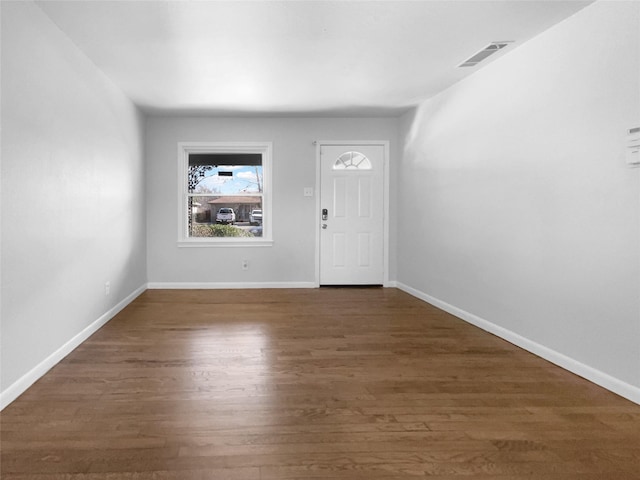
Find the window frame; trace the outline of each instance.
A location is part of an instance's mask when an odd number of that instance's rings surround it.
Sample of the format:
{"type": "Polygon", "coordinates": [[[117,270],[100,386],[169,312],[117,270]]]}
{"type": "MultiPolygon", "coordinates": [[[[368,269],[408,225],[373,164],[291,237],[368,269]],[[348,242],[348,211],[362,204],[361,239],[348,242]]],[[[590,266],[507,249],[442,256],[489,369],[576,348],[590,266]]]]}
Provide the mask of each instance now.
{"type": "Polygon", "coordinates": [[[261,247],[273,245],[273,228],[271,183],[272,177],[272,142],[178,142],[178,226],[178,247],[246,247],[250,246],[261,247]],[[267,221],[263,223],[262,237],[247,238],[243,237],[188,237],[188,200],[189,194],[188,177],[189,155],[193,153],[227,154],[232,153],[262,154],[262,204],[263,216],[267,221]]]}

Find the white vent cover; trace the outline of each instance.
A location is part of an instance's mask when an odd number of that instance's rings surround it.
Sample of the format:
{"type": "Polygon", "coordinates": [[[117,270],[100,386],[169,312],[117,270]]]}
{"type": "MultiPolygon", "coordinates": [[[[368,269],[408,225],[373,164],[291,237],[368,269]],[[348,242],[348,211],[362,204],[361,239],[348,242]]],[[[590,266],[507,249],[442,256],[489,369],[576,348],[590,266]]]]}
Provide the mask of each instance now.
{"type": "Polygon", "coordinates": [[[501,42],[493,42],[481,50],[465,61],[458,65],[458,67],[471,67],[476,65],[487,58],[500,50],[504,48],[513,41],[503,41],[501,42]]]}

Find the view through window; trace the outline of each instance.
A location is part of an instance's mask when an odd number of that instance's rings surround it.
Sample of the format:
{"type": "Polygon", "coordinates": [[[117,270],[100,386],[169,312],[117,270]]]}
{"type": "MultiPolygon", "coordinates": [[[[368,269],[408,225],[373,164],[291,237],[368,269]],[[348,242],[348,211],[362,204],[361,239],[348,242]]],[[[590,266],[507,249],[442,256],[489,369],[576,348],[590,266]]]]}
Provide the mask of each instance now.
{"type": "Polygon", "coordinates": [[[251,240],[265,238],[264,226],[269,222],[265,199],[266,192],[265,175],[268,165],[264,149],[235,147],[233,151],[226,151],[223,146],[217,145],[208,150],[205,146],[184,149],[184,166],[186,170],[183,178],[185,191],[183,204],[184,210],[182,222],[185,229],[183,240],[196,239],[206,240],[225,239],[251,240]]]}

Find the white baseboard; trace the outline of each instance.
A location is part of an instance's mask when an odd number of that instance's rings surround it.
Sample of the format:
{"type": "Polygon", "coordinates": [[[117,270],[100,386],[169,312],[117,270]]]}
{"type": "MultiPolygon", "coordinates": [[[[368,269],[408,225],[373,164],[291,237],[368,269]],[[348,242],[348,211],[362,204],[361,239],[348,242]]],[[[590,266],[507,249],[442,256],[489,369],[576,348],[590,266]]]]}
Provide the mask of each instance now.
{"type": "MultiPolygon", "coordinates": [[[[384,286],[397,288],[405,292],[501,338],[584,378],[640,405],[640,388],[634,386],[529,339],[411,287],[400,282],[393,281],[384,286]]],[[[317,288],[315,282],[260,282],[248,283],[236,282],[230,283],[164,282],[154,282],[139,287],[128,296],[71,339],[30,371],[15,382],[0,394],[0,410],[2,410],[25,391],[49,370],[111,319],[147,289],[227,289],[270,288],[317,288]]]]}
{"type": "Polygon", "coordinates": [[[147,285],[145,283],[129,295],[68,341],[57,350],[16,381],[5,390],[0,393],[0,410],[3,409],[23,393],[40,378],[94,333],[104,325],[147,289],[147,285]]]}
{"type": "Polygon", "coordinates": [[[635,403],[640,404],[640,388],[630,384],[608,374],[580,362],[570,357],[524,337],[516,333],[445,302],[413,288],[400,282],[396,282],[397,288],[438,308],[503,339],[588,380],[635,403]]]}
{"type": "Polygon", "coordinates": [[[150,289],[262,289],[285,288],[315,288],[318,286],[313,282],[150,282],[147,287],[150,289]]]}

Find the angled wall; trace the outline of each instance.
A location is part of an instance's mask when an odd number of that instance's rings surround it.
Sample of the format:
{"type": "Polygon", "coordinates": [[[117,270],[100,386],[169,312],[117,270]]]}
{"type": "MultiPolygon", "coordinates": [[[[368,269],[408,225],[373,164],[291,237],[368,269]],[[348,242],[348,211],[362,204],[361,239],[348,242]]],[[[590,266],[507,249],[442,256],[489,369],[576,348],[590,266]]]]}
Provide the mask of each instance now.
{"type": "Polygon", "coordinates": [[[33,2],[2,2],[2,196],[1,399],[4,406],[102,323],[146,283],[146,273],[142,117],[132,104],[62,33],[33,2]],[[105,296],[105,284],[110,281],[110,294],[105,296]]]}
{"type": "Polygon", "coordinates": [[[627,167],[624,156],[627,129],[640,126],[640,5],[636,2],[596,2],[425,103],[403,118],[404,153],[398,172],[398,280],[404,288],[602,384],[640,402],[640,169],[627,167]]]}

